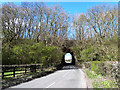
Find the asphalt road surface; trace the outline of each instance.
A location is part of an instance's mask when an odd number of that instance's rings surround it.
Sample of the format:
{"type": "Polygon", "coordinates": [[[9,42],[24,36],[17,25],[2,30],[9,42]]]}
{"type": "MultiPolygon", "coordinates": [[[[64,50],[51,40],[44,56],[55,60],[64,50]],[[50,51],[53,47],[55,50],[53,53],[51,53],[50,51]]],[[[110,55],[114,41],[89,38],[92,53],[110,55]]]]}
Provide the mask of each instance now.
{"type": "Polygon", "coordinates": [[[70,65],[72,66],[64,66],[62,70],[59,70],[53,73],[46,76],[44,76],[40,78],[35,79],[28,82],[22,83],[16,86],[10,87],[13,88],[87,88],[87,84],[86,84],[87,82],[85,78],[84,72],[80,69],[77,68],[77,67],[70,65]]]}

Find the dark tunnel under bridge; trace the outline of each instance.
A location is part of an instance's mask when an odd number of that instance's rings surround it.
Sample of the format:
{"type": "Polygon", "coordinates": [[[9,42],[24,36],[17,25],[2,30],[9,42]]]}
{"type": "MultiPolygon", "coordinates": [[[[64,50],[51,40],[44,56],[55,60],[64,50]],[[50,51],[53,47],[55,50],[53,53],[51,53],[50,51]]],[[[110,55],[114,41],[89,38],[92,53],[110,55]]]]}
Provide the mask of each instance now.
{"type": "Polygon", "coordinates": [[[65,52],[64,56],[63,54],[62,62],[61,62],[63,66],[68,65],[75,65],[75,60],[74,53],[69,49],[71,48],[68,48],[64,47],[63,50],[63,52],[65,52]],[[70,53],[72,57],[72,59],[71,63],[66,63],[65,60],[65,55],[66,53],[70,53]]]}

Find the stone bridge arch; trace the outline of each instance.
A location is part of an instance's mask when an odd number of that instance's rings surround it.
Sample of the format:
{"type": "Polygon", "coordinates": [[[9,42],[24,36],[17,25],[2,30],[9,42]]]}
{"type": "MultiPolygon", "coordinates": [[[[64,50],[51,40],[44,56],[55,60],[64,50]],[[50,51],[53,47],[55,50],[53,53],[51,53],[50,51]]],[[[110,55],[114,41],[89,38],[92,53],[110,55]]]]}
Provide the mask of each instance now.
{"type": "Polygon", "coordinates": [[[63,51],[65,54],[63,55],[62,62],[60,62],[64,65],[75,65],[76,59],[75,61],[74,53],[72,52],[70,48],[65,47],[64,46],[63,51]],[[66,53],[70,53],[72,56],[72,62],[70,63],[66,63],[65,60],[65,55],[66,53]]]}

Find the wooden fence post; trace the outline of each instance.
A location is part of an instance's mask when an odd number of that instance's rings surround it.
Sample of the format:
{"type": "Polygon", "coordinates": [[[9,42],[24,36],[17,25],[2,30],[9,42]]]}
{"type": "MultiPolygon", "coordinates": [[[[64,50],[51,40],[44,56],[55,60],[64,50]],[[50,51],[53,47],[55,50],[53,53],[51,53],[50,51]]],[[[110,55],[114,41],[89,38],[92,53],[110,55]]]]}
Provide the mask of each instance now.
{"type": "Polygon", "coordinates": [[[15,67],[13,67],[13,77],[15,77],[15,67]]]}
{"type": "Polygon", "coordinates": [[[4,69],[2,72],[2,78],[4,78],[4,69]]]}
{"type": "Polygon", "coordinates": [[[25,66],[25,75],[27,71],[27,69],[26,71],[27,66],[25,66]]]}
{"type": "Polygon", "coordinates": [[[43,71],[43,64],[41,67],[41,71],[43,71]]]}
{"type": "Polygon", "coordinates": [[[35,63],[34,68],[34,72],[36,72],[37,65],[35,63]]]}
{"type": "Polygon", "coordinates": [[[32,72],[36,72],[36,65],[30,65],[30,71],[32,72]]]}
{"type": "Polygon", "coordinates": [[[26,68],[28,66],[25,66],[25,75],[27,71],[26,68]]]}

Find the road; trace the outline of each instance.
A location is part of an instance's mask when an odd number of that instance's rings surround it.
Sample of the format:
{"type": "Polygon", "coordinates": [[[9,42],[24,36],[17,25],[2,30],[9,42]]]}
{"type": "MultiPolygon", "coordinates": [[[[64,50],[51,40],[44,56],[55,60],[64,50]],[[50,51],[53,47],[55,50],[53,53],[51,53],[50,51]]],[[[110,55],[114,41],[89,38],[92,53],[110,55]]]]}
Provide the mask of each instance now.
{"type": "Polygon", "coordinates": [[[87,88],[87,84],[86,84],[87,82],[85,78],[84,72],[80,69],[77,68],[77,67],[70,65],[72,66],[64,66],[62,70],[59,70],[53,73],[43,77],[32,80],[28,82],[22,83],[16,86],[10,87],[13,88],[87,88]]]}

